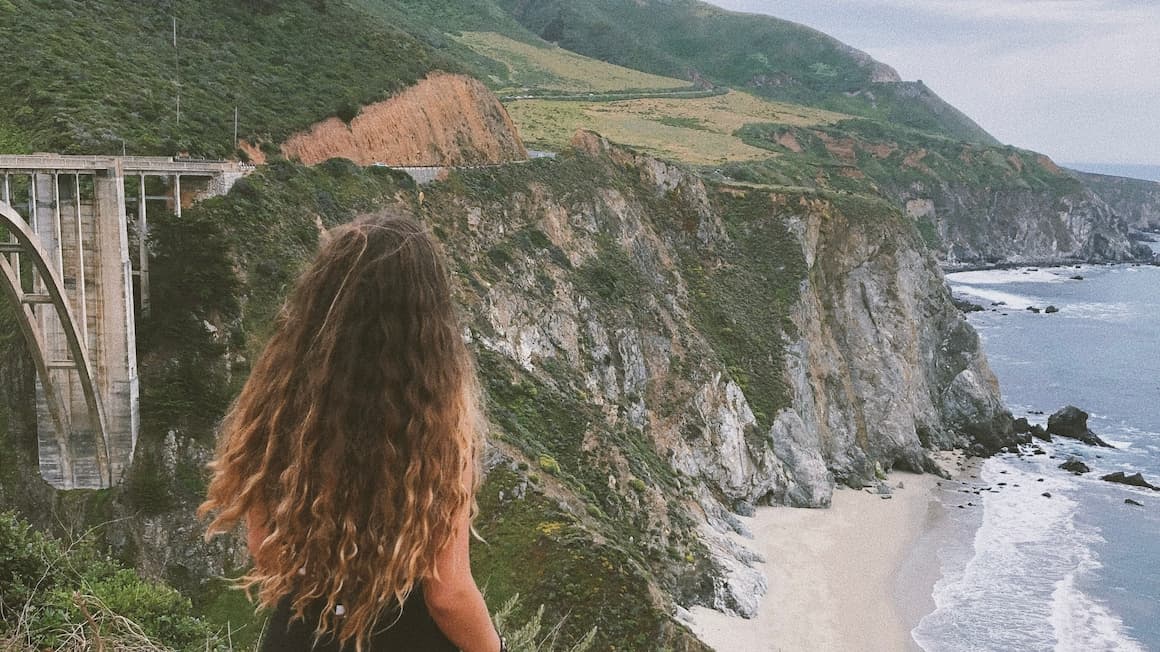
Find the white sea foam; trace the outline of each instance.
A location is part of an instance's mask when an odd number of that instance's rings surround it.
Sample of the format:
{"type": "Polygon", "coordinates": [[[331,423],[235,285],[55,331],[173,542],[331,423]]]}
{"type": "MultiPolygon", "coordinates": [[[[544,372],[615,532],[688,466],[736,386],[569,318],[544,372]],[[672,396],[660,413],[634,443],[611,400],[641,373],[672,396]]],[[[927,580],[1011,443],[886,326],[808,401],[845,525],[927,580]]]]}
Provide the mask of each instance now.
{"type": "Polygon", "coordinates": [[[1075,303],[1060,306],[1061,310],[1060,315],[1066,318],[1072,318],[1093,319],[1103,321],[1116,321],[1120,322],[1130,320],[1132,316],[1132,309],[1127,303],[1075,303]]]}
{"type": "Polygon", "coordinates": [[[950,273],[946,275],[947,280],[954,284],[983,285],[995,285],[1013,283],[1050,283],[1068,280],[1066,276],[1054,273],[1050,270],[1044,269],[1016,268],[1018,269],[985,270],[950,273]]]}
{"type": "Polygon", "coordinates": [[[958,286],[951,286],[956,293],[979,299],[992,304],[1002,302],[1010,309],[1024,309],[1029,306],[1036,305],[1044,305],[1042,301],[1038,301],[1034,298],[997,290],[966,285],[958,286]]]}
{"type": "Polygon", "coordinates": [[[1056,639],[1055,652],[1145,652],[1143,647],[1125,635],[1122,621],[1103,606],[1091,599],[1076,586],[1077,576],[1097,569],[1101,566],[1089,554],[1081,558],[1076,569],[1057,582],[1052,593],[1052,604],[1050,620],[1056,639]]]}
{"type": "MultiPolygon", "coordinates": [[[[976,532],[970,559],[956,567],[946,567],[933,593],[936,609],[913,630],[914,639],[927,651],[967,652],[977,650],[1102,650],[1105,642],[1112,641],[1126,650],[1135,650],[1119,619],[1082,593],[1075,582],[1087,571],[1099,565],[1091,546],[1100,541],[1098,533],[1080,528],[1075,519],[1078,504],[1067,495],[1078,486],[1070,476],[1044,472],[1027,463],[996,457],[984,463],[980,477],[985,486],[999,489],[997,493],[983,491],[983,521],[976,532]],[[1089,609],[1081,618],[1073,614],[1078,609],[1089,609]]],[[[972,497],[978,505],[979,497],[963,493],[962,504],[972,497]]]]}

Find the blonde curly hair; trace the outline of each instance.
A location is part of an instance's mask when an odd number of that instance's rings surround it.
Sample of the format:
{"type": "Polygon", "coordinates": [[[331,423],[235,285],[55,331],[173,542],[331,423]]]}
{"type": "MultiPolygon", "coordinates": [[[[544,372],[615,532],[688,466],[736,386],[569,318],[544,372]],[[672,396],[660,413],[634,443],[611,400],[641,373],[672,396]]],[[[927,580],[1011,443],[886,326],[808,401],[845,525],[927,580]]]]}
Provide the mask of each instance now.
{"type": "Polygon", "coordinates": [[[257,591],[259,607],[271,608],[287,597],[294,617],[303,618],[309,604],[325,604],[315,631],[362,650],[380,617],[402,603],[421,580],[434,576],[435,556],[450,542],[456,518],[466,509],[474,519],[483,423],[473,358],[463,342],[443,257],[435,240],[418,223],[393,213],[356,221],[331,233],[285,303],[275,330],[221,428],[207,499],[198,509],[201,516],[213,513],[205,538],[231,530],[243,519],[261,515],[262,523],[249,523],[267,533],[255,552],[253,568],[238,584],[257,591]],[[344,616],[334,615],[342,603],[344,616]]]}

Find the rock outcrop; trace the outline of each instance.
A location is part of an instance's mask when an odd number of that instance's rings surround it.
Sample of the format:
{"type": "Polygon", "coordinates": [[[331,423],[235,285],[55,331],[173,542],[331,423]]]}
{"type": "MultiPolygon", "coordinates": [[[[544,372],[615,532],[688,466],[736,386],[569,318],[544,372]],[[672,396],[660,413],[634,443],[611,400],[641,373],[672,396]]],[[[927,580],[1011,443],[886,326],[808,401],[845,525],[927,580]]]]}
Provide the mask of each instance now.
{"type": "Polygon", "coordinates": [[[1160,487],[1154,485],[1148,482],[1139,472],[1129,475],[1121,471],[1118,471],[1111,474],[1101,476],[1101,480],[1109,482],[1123,484],[1136,487],[1148,489],[1155,491],[1160,491],[1160,487]]]}
{"type": "Polygon", "coordinates": [[[1040,190],[1014,188],[999,190],[981,186],[948,184],[936,186],[918,183],[900,192],[901,200],[929,199],[942,208],[927,218],[936,225],[944,248],[945,264],[951,267],[996,264],[1019,264],[1058,263],[1077,261],[1100,262],[1120,262],[1150,258],[1150,252],[1144,252],[1130,241],[1127,225],[1100,196],[1081,186],[1040,190]]]}
{"type": "Polygon", "coordinates": [[[1112,446],[1101,439],[1087,427],[1088,413],[1074,406],[1066,406],[1049,417],[1046,430],[1048,434],[1078,440],[1093,446],[1112,448],[1112,446]]]}
{"type": "Polygon", "coordinates": [[[349,159],[361,165],[382,163],[393,166],[451,166],[493,164],[526,159],[527,153],[511,119],[498,99],[479,80],[459,75],[436,73],[392,98],[363,108],[348,124],[336,117],[330,118],[287,140],[280,148],[286,157],[311,165],[336,157],[349,159]]]}

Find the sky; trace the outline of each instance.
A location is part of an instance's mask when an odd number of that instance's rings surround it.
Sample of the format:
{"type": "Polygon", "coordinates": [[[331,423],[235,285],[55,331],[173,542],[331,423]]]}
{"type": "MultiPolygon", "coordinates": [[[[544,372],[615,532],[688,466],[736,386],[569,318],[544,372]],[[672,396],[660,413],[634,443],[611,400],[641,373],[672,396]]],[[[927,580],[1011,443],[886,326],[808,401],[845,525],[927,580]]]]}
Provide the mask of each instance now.
{"type": "Polygon", "coordinates": [[[707,0],[730,10],[769,14],[814,27],[891,65],[907,80],[920,80],[1003,142],[1049,154],[1055,161],[1160,165],[1160,0],[707,0]]]}

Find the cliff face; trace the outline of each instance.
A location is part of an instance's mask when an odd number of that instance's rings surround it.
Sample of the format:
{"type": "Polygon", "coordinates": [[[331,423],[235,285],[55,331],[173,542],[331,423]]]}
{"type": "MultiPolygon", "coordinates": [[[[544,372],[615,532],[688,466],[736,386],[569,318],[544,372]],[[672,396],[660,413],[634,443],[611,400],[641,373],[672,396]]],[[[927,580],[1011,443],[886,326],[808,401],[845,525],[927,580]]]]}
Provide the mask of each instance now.
{"type": "Polygon", "coordinates": [[[908,212],[917,219],[927,219],[936,224],[947,265],[1026,264],[1046,264],[1082,261],[1095,262],[1120,262],[1150,258],[1150,254],[1141,251],[1130,242],[1128,225],[1100,196],[1083,186],[1061,192],[1015,188],[999,189],[985,187],[945,184],[933,187],[926,184],[915,184],[897,192],[897,197],[909,207],[908,212]]]}
{"type": "Polygon", "coordinates": [[[435,73],[390,99],[363,107],[348,125],[338,118],[330,118],[288,139],[280,148],[286,157],[311,165],[336,157],[347,158],[361,165],[383,163],[393,166],[451,166],[493,164],[526,159],[527,153],[508,114],[495,96],[479,80],[459,75],[435,73]]]}
{"type": "Polygon", "coordinates": [[[1141,193],[1114,185],[1110,194],[1098,191],[1040,154],[1010,147],[984,145],[934,138],[880,124],[853,120],[826,127],[806,128],[748,125],[739,132],[747,143],[782,153],[783,157],[730,174],[756,176],[755,180],[885,196],[907,212],[947,267],[1026,263],[1045,264],[1080,261],[1113,262],[1151,259],[1151,253],[1132,243],[1123,214],[1131,207],[1140,216],[1141,193]],[[1118,206],[1110,206],[1104,196],[1115,197],[1118,206]]]}
{"type": "MultiPolygon", "coordinates": [[[[695,532],[711,562],[710,587],[697,582],[704,568],[647,564],[676,601],[752,614],[765,584],[747,556],[723,535],[739,527],[732,514],[754,504],[828,505],[835,481],[857,486],[874,481],[876,468],[930,469],[927,449],[980,442],[991,449],[1010,443],[1010,421],[975,334],[952,304],[937,266],[902,213],[882,202],[709,187],[675,167],[614,148],[590,133],[576,142],[592,158],[561,163],[554,172],[528,170],[537,180],[504,187],[497,196],[430,191],[428,202],[470,282],[464,301],[472,316],[471,336],[490,368],[509,368],[488,386],[501,395],[514,376],[553,392],[582,397],[594,416],[574,433],[553,421],[559,440],[547,442],[500,418],[507,442],[528,454],[545,445],[575,494],[593,496],[598,511],[644,521],[630,536],[644,549],[670,549],[695,532]],[[559,189],[547,174],[564,180],[575,174],[590,180],[585,192],[559,189]]],[[[611,539],[627,535],[590,523],[611,539]]]]}
{"type": "Polygon", "coordinates": [[[1072,172],[1097,194],[1133,229],[1144,231],[1160,231],[1160,183],[1151,181],[1080,172],[1072,172]]]}

